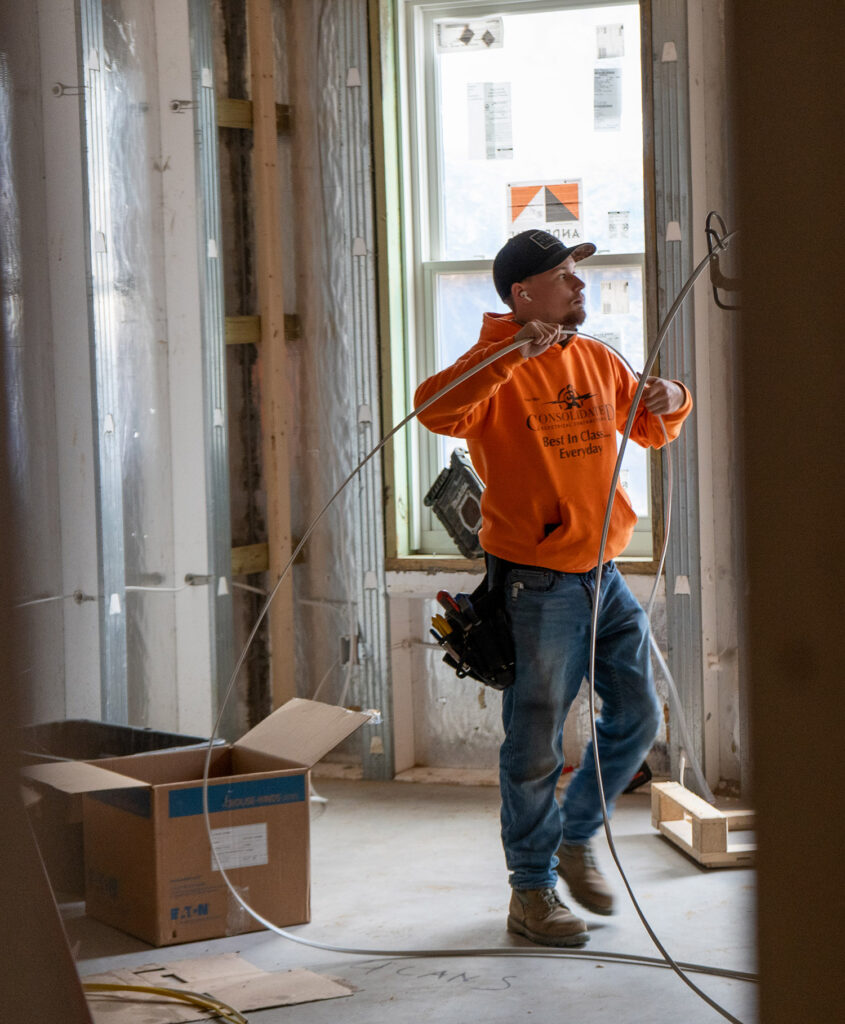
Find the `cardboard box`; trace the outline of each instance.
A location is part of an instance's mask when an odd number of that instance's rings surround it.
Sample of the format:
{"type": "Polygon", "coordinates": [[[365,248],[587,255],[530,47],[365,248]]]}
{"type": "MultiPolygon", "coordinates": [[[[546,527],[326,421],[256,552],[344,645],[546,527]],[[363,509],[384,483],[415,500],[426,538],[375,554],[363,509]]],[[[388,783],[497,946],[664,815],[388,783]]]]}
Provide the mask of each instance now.
{"type": "MultiPolygon", "coordinates": [[[[24,769],[25,774],[64,792],[85,794],[83,804],[87,914],[157,946],[208,939],[262,928],[243,908],[227,888],[212,854],[203,813],[202,776],[207,749],[177,749],[98,761],[40,765],[24,769]]],[[[236,743],[213,748],[209,773],[208,800],[212,834],[218,855],[236,891],[265,919],[282,927],[310,921],[309,768],[369,719],[369,715],[297,698],[278,709],[236,743]]]]}
{"type": "MultiPolygon", "coordinates": [[[[195,746],[208,747],[208,738],[176,734],[150,729],[87,720],[75,719],[44,723],[23,727],[17,732],[21,763],[25,765],[72,760],[91,760],[146,753],[176,747],[195,746]]],[[[30,789],[28,804],[29,816],[40,852],[54,891],[78,899],[83,899],[85,884],[83,850],[82,796],[64,793],[50,787],[42,787],[34,797],[30,789]]]]}

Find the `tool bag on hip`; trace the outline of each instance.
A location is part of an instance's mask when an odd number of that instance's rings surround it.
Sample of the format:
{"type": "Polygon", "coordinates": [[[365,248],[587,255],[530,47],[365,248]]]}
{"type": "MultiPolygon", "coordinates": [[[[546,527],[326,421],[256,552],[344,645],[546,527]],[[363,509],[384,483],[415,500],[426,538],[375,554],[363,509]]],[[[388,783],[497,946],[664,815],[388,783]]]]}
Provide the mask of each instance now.
{"type": "Polygon", "coordinates": [[[480,585],[471,595],[463,594],[451,595],[444,591],[437,593],[437,599],[443,611],[432,619],[432,635],[444,650],[443,661],[453,669],[460,678],[468,677],[498,690],[504,690],[514,682],[514,648],[510,626],[504,606],[504,590],[501,586],[489,587],[489,579],[486,574],[480,585]]]}

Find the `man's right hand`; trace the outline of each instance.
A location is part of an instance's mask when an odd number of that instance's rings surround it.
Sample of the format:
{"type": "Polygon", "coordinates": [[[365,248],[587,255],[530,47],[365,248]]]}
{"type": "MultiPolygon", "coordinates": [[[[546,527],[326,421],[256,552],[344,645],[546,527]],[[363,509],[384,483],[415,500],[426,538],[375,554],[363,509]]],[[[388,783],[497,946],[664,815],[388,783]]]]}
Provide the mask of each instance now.
{"type": "Polygon", "coordinates": [[[520,347],[519,352],[525,358],[531,358],[541,355],[551,346],[570,336],[573,332],[559,325],[545,323],[541,321],[533,320],[526,323],[514,337],[513,341],[523,340],[525,344],[520,347]]]}

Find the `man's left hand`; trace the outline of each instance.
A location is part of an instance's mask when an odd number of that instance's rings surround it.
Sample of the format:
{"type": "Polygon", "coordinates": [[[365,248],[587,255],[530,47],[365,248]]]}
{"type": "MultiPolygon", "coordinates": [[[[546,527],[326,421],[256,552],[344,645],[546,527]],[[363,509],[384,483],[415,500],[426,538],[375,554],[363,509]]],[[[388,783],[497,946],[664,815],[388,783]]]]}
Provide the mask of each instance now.
{"type": "Polygon", "coordinates": [[[658,415],[668,414],[676,411],[682,407],[686,400],[686,395],[684,389],[676,383],[658,377],[650,376],[643,392],[642,401],[649,412],[658,415]]]}

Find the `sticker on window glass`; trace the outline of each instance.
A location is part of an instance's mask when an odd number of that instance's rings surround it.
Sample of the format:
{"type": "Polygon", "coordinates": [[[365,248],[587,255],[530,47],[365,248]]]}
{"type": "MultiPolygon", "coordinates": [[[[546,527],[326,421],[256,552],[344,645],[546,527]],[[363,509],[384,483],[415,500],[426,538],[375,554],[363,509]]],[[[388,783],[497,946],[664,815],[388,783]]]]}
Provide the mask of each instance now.
{"type": "Polygon", "coordinates": [[[621,331],[601,330],[595,330],[595,336],[606,342],[610,346],[617,350],[621,350],[623,342],[621,331]]]}
{"type": "Polygon", "coordinates": [[[624,56],[624,26],[620,24],[598,25],[596,31],[597,59],[604,59],[624,56]]]}
{"type": "Polygon", "coordinates": [[[621,78],[622,72],[620,67],[594,69],[594,127],[596,131],[612,131],[619,130],[621,125],[621,78]]]}
{"type": "Polygon", "coordinates": [[[512,235],[525,230],[541,228],[548,231],[567,245],[572,245],[583,241],[581,180],[560,182],[511,183],[507,187],[510,229],[512,235]]]}
{"type": "Polygon", "coordinates": [[[211,829],[212,843],[217,856],[211,855],[212,870],[218,870],[218,859],[224,870],[264,865],[268,863],[267,824],[263,823],[249,825],[211,829]]]}
{"type": "Polygon", "coordinates": [[[503,21],[501,17],[478,20],[454,22],[443,21],[435,23],[435,31],[436,47],[438,52],[456,52],[472,50],[502,48],[503,44],[503,21]]]}
{"type": "Polygon", "coordinates": [[[630,313],[629,290],[629,281],[622,279],[601,281],[601,314],[606,315],[624,315],[630,313]]]}
{"type": "Polygon", "coordinates": [[[467,87],[469,135],[468,140],[468,154],[471,159],[496,160],[513,158],[511,103],[510,83],[469,83],[467,87]]]}
{"type": "Polygon", "coordinates": [[[612,241],[626,240],[630,238],[630,211],[608,211],[608,237],[612,241]]]}

